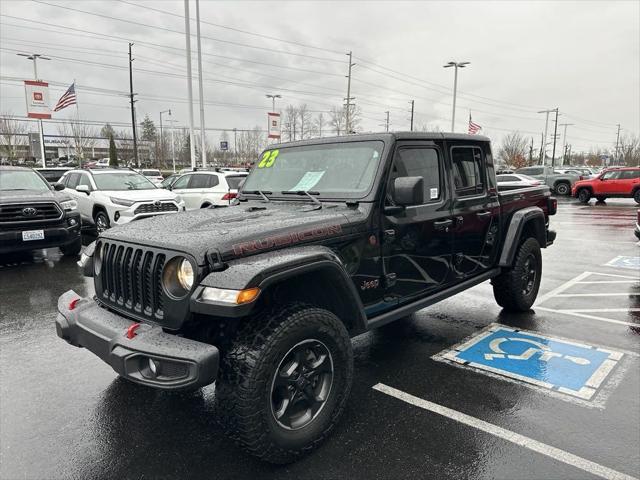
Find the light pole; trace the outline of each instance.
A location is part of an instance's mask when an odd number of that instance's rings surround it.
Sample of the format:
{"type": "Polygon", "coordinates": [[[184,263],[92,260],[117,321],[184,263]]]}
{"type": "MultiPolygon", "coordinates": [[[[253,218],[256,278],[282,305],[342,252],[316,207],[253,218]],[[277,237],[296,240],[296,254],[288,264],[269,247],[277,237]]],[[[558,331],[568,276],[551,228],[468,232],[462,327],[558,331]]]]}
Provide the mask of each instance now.
{"type": "Polygon", "coordinates": [[[163,130],[162,115],[165,113],[169,113],[167,114],[171,115],[171,109],[167,109],[169,110],[161,111],[159,115],[160,119],[160,146],[161,162],[165,163],[164,162],[164,147],[163,130]]]}
{"type": "Polygon", "coordinates": [[[170,119],[167,121],[172,125],[171,128],[171,145],[172,157],[173,173],[177,172],[176,171],[175,162],[175,148],[174,133],[174,129],[173,124],[177,123],[177,121],[172,119],[171,116],[171,112],[169,112],[170,119]]]}
{"type": "Polygon", "coordinates": [[[191,50],[191,44],[189,4],[189,0],[184,0],[185,18],[185,33],[186,53],[187,75],[188,106],[190,150],[190,157],[192,170],[195,170],[196,165],[196,161],[194,137],[194,121],[193,102],[192,79],[191,50]]]}
{"type": "MultiPolygon", "coordinates": [[[[36,53],[30,54],[19,53],[16,55],[21,56],[33,61],[34,75],[34,80],[39,81],[37,69],[37,59],[39,58],[43,60],[52,60],[49,58],[36,53]]],[[[46,168],[45,148],[44,141],[43,124],[42,119],[39,119],[39,128],[40,148],[40,152],[42,159],[42,167],[46,168]]]]}
{"type": "Polygon", "coordinates": [[[456,101],[457,93],[457,88],[458,68],[465,68],[466,65],[470,64],[470,62],[459,62],[451,61],[442,67],[447,68],[454,67],[454,79],[453,100],[452,123],[451,132],[454,132],[455,128],[456,101]]]}
{"type": "Polygon", "coordinates": [[[276,113],[275,106],[275,99],[277,98],[281,98],[283,97],[279,94],[268,94],[267,93],[266,98],[271,98],[272,100],[272,112],[275,113],[276,113]]]}
{"type": "Polygon", "coordinates": [[[563,166],[565,162],[567,157],[566,154],[567,127],[575,124],[565,123],[559,125],[564,127],[563,140],[563,145],[562,149],[563,153],[563,159],[562,164],[563,166]]]}
{"type": "Polygon", "coordinates": [[[545,128],[542,140],[541,153],[541,165],[546,167],[546,151],[547,141],[548,127],[549,113],[555,112],[559,109],[555,109],[543,110],[536,113],[546,113],[545,122],[545,128]]]}

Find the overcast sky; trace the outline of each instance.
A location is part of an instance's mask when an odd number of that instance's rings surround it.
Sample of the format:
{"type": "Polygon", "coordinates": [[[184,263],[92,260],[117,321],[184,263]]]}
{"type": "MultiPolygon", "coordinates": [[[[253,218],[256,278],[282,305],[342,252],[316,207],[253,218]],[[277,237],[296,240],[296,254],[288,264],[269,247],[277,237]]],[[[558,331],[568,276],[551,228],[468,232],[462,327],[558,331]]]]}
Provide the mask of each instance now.
{"type": "MultiPolygon", "coordinates": [[[[391,130],[409,130],[409,101],[415,99],[415,122],[450,130],[453,70],[441,67],[450,60],[472,62],[460,71],[456,131],[466,131],[469,114],[495,142],[509,131],[519,130],[539,144],[545,116],[536,111],[560,107],[560,124],[569,122],[568,141],[576,152],[593,146],[613,147],[618,122],[627,134],[640,132],[640,1],[568,2],[516,1],[487,2],[239,2],[201,1],[205,113],[206,128],[264,128],[271,105],[265,93],[282,94],[277,106],[306,103],[312,111],[324,111],[341,104],[346,94],[347,51],[354,54],[352,94],[363,113],[362,131],[382,131],[386,110],[390,111],[391,130]],[[249,34],[244,31],[284,40],[290,43],[249,34]]],[[[50,99],[54,104],[73,79],[77,80],[80,118],[115,123],[131,122],[126,95],[129,89],[127,41],[134,42],[134,91],[139,94],[137,109],[138,122],[148,113],[157,124],[160,111],[170,109],[180,126],[188,122],[183,1],[31,1],[1,1],[1,112],[25,116],[24,89],[17,80],[33,78],[32,65],[16,52],[38,52],[53,58],[39,63],[39,77],[52,83],[50,99]]],[[[64,119],[75,113],[72,107],[53,115],[64,119]]],[[[195,35],[195,0],[191,0],[192,34],[195,35]]],[[[192,36],[193,67],[196,74],[196,36],[192,36]]],[[[218,141],[219,132],[209,132],[210,141],[218,141]]],[[[198,103],[194,104],[194,119],[199,124],[198,103]]],[[[194,75],[194,97],[198,97],[198,82],[194,75]]]]}

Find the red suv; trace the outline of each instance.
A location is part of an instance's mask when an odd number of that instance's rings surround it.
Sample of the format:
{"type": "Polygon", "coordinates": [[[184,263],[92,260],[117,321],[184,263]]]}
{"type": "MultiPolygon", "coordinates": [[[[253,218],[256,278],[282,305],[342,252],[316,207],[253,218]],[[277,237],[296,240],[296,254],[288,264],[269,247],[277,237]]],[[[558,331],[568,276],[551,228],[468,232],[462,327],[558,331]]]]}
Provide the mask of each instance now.
{"type": "Polygon", "coordinates": [[[578,198],[582,203],[586,203],[594,196],[599,202],[611,197],[626,198],[633,198],[636,202],[640,204],[640,167],[622,167],[624,168],[609,169],[604,171],[598,176],[594,178],[575,182],[572,188],[572,196],[578,198]]]}

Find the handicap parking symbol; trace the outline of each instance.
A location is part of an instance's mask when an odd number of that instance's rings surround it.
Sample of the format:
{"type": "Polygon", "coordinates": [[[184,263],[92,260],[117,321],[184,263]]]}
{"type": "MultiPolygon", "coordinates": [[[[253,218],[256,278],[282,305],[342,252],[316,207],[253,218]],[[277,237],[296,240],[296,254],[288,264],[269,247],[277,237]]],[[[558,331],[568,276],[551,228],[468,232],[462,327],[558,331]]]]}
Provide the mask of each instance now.
{"type": "Polygon", "coordinates": [[[492,324],[480,334],[436,356],[435,360],[445,360],[464,366],[510,378],[517,381],[587,400],[592,398],[623,356],[623,353],[572,341],[545,336],[532,332],[492,324]]]}
{"type": "Polygon", "coordinates": [[[640,270],[640,256],[617,256],[604,265],[606,266],[631,269],[640,270]]]}

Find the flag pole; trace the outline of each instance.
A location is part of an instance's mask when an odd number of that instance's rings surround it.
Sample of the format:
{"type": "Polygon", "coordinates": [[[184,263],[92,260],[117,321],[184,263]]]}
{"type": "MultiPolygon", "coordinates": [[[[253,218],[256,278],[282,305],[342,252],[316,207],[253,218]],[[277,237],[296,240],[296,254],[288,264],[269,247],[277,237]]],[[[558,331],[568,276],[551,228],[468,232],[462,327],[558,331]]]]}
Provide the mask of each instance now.
{"type": "Polygon", "coordinates": [[[73,83],[75,99],[76,111],[76,126],[78,134],[79,141],[80,147],[80,153],[79,166],[82,167],[82,161],[84,153],[82,146],[82,141],[80,125],[80,119],[77,92],[75,85],[76,80],[74,77],[73,83]]]}

